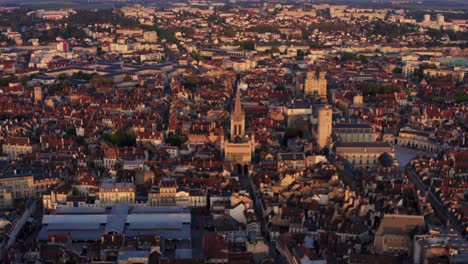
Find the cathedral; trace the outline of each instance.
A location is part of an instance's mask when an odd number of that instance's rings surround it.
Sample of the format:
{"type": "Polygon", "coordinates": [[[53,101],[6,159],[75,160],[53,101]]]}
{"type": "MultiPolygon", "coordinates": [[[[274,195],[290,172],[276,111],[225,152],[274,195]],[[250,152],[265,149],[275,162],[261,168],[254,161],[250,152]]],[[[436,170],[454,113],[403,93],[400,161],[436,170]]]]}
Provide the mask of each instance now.
{"type": "Polygon", "coordinates": [[[250,164],[255,148],[255,138],[254,134],[250,135],[247,135],[245,129],[245,114],[244,110],[242,106],[240,97],[241,91],[238,89],[236,93],[236,99],[235,97],[234,107],[230,117],[230,139],[225,139],[222,143],[222,148],[224,152],[225,159],[232,162],[232,165],[236,166],[239,173],[244,174],[248,173],[248,167],[250,164]]]}
{"type": "Polygon", "coordinates": [[[324,71],[320,71],[319,70],[318,75],[316,71],[308,71],[305,78],[304,83],[303,89],[304,93],[308,95],[312,95],[316,94],[317,95],[321,98],[326,98],[327,94],[327,87],[326,72],[324,71]]]}

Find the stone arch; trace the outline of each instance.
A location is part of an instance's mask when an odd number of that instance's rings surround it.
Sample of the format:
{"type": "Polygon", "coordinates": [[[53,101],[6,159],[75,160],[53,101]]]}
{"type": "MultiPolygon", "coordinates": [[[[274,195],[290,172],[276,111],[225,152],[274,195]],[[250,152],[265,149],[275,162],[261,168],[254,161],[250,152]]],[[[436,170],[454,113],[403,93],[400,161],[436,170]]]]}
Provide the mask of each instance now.
{"type": "Polygon", "coordinates": [[[239,175],[243,174],[242,173],[242,165],[240,163],[236,163],[235,166],[235,172],[239,175]]]}
{"type": "Polygon", "coordinates": [[[244,176],[249,174],[249,166],[248,164],[240,163],[236,163],[235,166],[235,172],[239,175],[244,176]]]}

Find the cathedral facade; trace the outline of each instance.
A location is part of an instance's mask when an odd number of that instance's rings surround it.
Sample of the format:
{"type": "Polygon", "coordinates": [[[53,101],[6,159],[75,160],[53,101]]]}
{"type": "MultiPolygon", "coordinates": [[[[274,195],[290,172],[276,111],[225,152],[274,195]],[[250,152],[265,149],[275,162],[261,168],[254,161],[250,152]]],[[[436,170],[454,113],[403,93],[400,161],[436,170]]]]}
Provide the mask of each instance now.
{"type": "Polygon", "coordinates": [[[250,165],[250,164],[255,148],[255,139],[254,134],[250,135],[246,135],[245,124],[246,122],[245,117],[245,113],[242,107],[240,97],[241,92],[239,89],[236,93],[236,96],[233,111],[231,112],[230,125],[230,139],[225,139],[222,143],[222,148],[224,151],[224,155],[225,159],[229,161],[234,165],[241,167],[242,175],[245,171],[244,167],[250,165]]]}

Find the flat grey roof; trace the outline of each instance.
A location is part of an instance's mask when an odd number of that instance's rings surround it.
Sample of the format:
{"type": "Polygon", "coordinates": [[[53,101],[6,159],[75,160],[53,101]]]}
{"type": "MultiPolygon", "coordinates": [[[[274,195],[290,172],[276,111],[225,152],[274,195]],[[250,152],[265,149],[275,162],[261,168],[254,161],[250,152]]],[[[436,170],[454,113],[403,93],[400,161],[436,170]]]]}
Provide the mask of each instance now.
{"type": "Polygon", "coordinates": [[[112,208],[111,212],[108,216],[107,220],[106,229],[105,228],[106,233],[112,232],[123,233],[128,214],[129,208],[128,204],[124,204],[120,203],[119,204],[115,204],[112,208]]]}
{"type": "Polygon", "coordinates": [[[39,240],[44,241],[48,240],[48,235],[51,234],[70,234],[72,238],[72,240],[88,240],[95,241],[100,240],[103,233],[103,230],[95,230],[91,231],[87,230],[86,231],[82,230],[77,231],[63,230],[55,230],[52,232],[49,231],[45,225],[40,231],[37,238],[39,240]]]}
{"type": "Polygon", "coordinates": [[[53,211],[53,214],[57,215],[66,214],[105,214],[106,212],[106,207],[58,207],[57,209],[53,211]]]}
{"type": "Polygon", "coordinates": [[[53,223],[48,225],[48,230],[96,230],[100,229],[101,224],[99,223],[53,223]]]}
{"type": "Polygon", "coordinates": [[[162,238],[182,239],[186,239],[190,240],[191,238],[191,228],[189,224],[183,224],[181,229],[177,230],[172,230],[150,229],[132,229],[128,226],[125,231],[125,235],[129,237],[141,235],[158,235],[162,238]]]}
{"type": "Polygon", "coordinates": [[[190,223],[191,221],[191,214],[189,213],[149,213],[145,214],[131,214],[126,218],[126,222],[131,223],[143,223],[147,222],[160,223],[170,222],[175,223],[190,223]]]}
{"type": "Polygon", "coordinates": [[[112,206],[110,210],[106,207],[84,208],[71,207],[69,208],[59,208],[49,215],[44,215],[42,222],[43,226],[38,236],[39,240],[47,240],[49,234],[65,234],[70,233],[73,240],[99,240],[104,233],[114,232],[128,236],[149,235],[160,235],[161,237],[179,239],[191,239],[190,231],[191,227],[191,216],[190,209],[179,207],[133,207],[128,204],[120,203],[112,206]]]}

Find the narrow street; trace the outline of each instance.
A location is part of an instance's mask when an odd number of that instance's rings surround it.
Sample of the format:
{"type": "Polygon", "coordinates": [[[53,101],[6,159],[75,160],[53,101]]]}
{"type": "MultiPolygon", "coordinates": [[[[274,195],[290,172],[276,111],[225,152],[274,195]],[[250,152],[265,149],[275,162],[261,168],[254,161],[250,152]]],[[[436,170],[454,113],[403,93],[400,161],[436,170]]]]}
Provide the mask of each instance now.
{"type": "Polygon", "coordinates": [[[257,218],[261,223],[261,236],[263,237],[264,241],[269,247],[269,257],[270,257],[278,261],[277,263],[286,263],[284,258],[280,255],[278,253],[275,247],[275,242],[268,239],[267,240],[266,227],[267,222],[263,219],[261,209],[257,205],[257,194],[252,190],[251,179],[252,176],[249,172],[249,175],[239,176],[239,181],[242,189],[246,190],[250,194],[250,198],[252,199],[254,204],[254,208],[257,218]]]}
{"type": "Polygon", "coordinates": [[[435,212],[437,216],[440,220],[442,224],[446,225],[447,224],[454,226],[460,232],[462,231],[456,220],[454,216],[449,213],[442,203],[434,194],[433,190],[425,184],[422,180],[416,173],[412,168],[406,167],[405,169],[405,173],[409,178],[417,187],[421,193],[425,193],[425,195],[435,212]]]}

